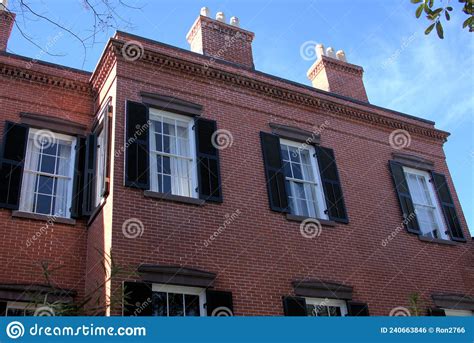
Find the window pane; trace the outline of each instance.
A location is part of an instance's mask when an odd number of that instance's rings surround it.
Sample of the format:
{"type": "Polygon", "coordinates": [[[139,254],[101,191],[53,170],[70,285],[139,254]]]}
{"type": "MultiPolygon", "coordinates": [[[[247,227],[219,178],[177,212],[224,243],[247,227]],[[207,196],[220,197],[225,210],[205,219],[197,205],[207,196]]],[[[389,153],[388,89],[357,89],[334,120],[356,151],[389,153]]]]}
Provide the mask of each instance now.
{"type": "Polygon", "coordinates": [[[37,180],[38,184],[37,185],[37,191],[38,193],[47,194],[53,194],[54,181],[54,177],[43,176],[39,176],[37,180]]]}
{"type": "Polygon", "coordinates": [[[303,178],[301,168],[301,164],[291,163],[291,165],[293,173],[293,178],[300,179],[302,180],[303,178]]]}
{"type": "Polygon", "coordinates": [[[289,151],[289,156],[291,161],[294,162],[298,162],[299,164],[299,153],[297,148],[293,147],[288,147],[289,151]]]}
{"type": "Polygon", "coordinates": [[[175,122],[173,119],[163,118],[163,133],[166,135],[174,136],[176,135],[175,130],[175,122]]]}
{"type": "Polygon", "coordinates": [[[56,156],[57,152],[57,144],[49,144],[48,140],[47,138],[43,138],[42,141],[42,154],[46,154],[54,156],[56,156]]]}
{"type": "Polygon", "coordinates": [[[281,145],[281,147],[282,159],[286,161],[289,161],[289,157],[287,147],[286,145],[281,145]]]}
{"type": "Polygon", "coordinates": [[[162,136],[161,134],[155,134],[155,147],[157,151],[163,151],[162,136]]]}
{"type": "Polygon", "coordinates": [[[46,173],[54,174],[55,172],[55,167],[56,159],[54,156],[44,155],[43,155],[41,159],[41,162],[40,171],[46,173]]]}
{"type": "Polygon", "coordinates": [[[153,316],[167,316],[167,300],[166,293],[164,292],[153,292],[152,299],[153,304],[152,313],[153,316]]]}
{"type": "Polygon", "coordinates": [[[199,297],[198,295],[185,295],[186,317],[187,316],[200,316],[199,297]]]}
{"type": "Polygon", "coordinates": [[[163,168],[162,172],[169,175],[171,174],[170,157],[163,157],[163,168]]]}
{"type": "Polygon", "coordinates": [[[306,306],[307,308],[307,315],[310,316],[316,316],[315,306],[313,305],[308,305],[306,306]]]}
{"type": "Polygon", "coordinates": [[[165,193],[170,193],[171,195],[171,177],[167,175],[163,175],[163,179],[162,192],[165,193]]]}
{"type": "Polygon", "coordinates": [[[169,316],[183,316],[184,314],[183,294],[172,293],[168,293],[169,309],[169,316]]]}
{"type": "Polygon", "coordinates": [[[46,214],[50,214],[51,212],[51,206],[52,198],[53,197],[39,194],[38,193],[37,198],[35,213],[46,214]]]}

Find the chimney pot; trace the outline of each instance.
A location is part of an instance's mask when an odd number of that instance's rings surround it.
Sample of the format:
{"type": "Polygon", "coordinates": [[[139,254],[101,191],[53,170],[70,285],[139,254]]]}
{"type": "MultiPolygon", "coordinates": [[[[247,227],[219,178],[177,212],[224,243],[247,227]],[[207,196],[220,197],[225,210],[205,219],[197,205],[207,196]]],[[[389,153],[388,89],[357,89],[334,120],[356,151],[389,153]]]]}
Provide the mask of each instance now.
{"type": "Polygon", "coordinates": [[[209,17],[210,13],[210,11],[208,7],[202,7],[200,11],[200,15],[204,16],[209,17]]]}
{"type": "Polygon", "coordinates": [[[1,10],[3,6],[4,9],[7,9],[8,5],[8,0],[0,0],[0,5],[4,5],[2,6],[0,6],[0,8],[1,10]]]}
{"type": "Polygon", "coordinates": [[[333,58],[335,58],[335,56],[334,49],[332,47],[328,47],[326,51],[326,56],[333,58]]]}
{"type": "Polygon", "coordinates": [[[315,50],[316,48],[316,52],[319,59],[320,58],[325,55],[324,49],[324,45],[322,44],[317,44],[315,50]]]}
{"type": "Polygon", "coordinates": [[[0,51],[5,51],[7,47],[8,42],[14,24],[15,18],[15,13],[11,12],[7,9],[7,0],[0,0],[0,51]]]}
{"type": "Polygon", "coordinates": [[[336,52],[336,56],[338,60],[345,62],[347,62],[345,54],[343,50],[340,50],[336,52]]]}
{"type": "Polygon", "coordinates": [[[225,16],[224,12],[217,12],[216,15],[216,20],[222,22],[226,23],[225,22],[225,16]]]}
{"type": "Polygon", "coordinates": [[[238,27],[240,27],[240,25],[239,18],[238,18],[234,16],[230,18],[230,25],[238,27]]]}

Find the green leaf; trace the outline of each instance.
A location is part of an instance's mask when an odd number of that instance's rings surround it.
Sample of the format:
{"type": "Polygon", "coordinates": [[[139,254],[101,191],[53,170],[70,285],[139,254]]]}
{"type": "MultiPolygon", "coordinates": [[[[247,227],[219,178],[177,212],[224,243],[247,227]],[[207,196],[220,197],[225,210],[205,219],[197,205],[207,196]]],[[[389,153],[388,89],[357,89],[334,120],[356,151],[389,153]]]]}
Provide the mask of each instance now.
{"type": "Polygon", "coordinates": [[[449,5],[446,9],[449,11],[452,11],[454,9],[450,6],[449,5]]]}
{"type": "Polygon", "coordinates": [[[425,35],[427,35],[431,32],[435,25],[435,23],[431,24],[425,31],[425,35]]]}
{"type": "Polygon", "coordinates": [[[436,24],[436,30],[438,35],[440,39],[443,39],[444,38],[444,34],[441,22],[439,20],[436,24]]]}
{"type": "Polygon", "coordinates": [[[416,18],[419,18],[421,16],[423,9],[424,5],[422,4],[417,8],[416,13],[416,18]]]}
{"type": "Polygon", "coordinates": [[[429,2],[429,6],[430,8],[433,7],[434,0],[430,0],[429,2]]]}
{"type": "Polygon", "coordinates": [[[411,3],[416,4],[422,2],[422,0],[411,0],[411,3]]]}
{"type": "Polygon", "coordinates": [[[448,11],[445,11],[445,16],[447,21],[451,20],[450,19],[450,16],[448,11]]]}
{"type": "Polygon", "coordinates": [[[467,26],[471,27],[473,23],[474,20],[473,17],[470,17],[466,19],[463,24],[463,28],[466,28],[467,26]]]}

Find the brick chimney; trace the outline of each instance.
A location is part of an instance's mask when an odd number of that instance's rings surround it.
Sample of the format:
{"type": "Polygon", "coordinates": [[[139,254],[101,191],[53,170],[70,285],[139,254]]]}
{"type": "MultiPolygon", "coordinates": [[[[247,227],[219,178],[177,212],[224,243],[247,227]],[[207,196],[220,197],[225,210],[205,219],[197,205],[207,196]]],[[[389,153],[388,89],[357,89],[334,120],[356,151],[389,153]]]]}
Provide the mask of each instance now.
{"type": "Polygon", "coordinates": [[[15,18],[15,14],[7,10],[7,6],[8,0],[0,0],[0,51],[5,51],[7,46],[8,41],[12,30],[15,18]]]}
{"type": "Polygon", "coordinates": [[[225,16],[223,12],[218,12],[215,19],[209,18],[209,8],[203,7],[199,16],[194,23],[186,37],[192,51],[221,60],[235,63],[250,68],[254,68],[252,49],[252,42],[255,34],[240,28],[239,18],[235,17],[230,18],[229,24],[225,24],[225,16]]]}
{"type": "Polygon", "coordinates": [[[336,54],[330,46],[325,52],[322,43],[315,46],[318,58],[312,66],[308,69],[307,75],[314,87],[320,89],[362,101],[368,102],[368,98],[366,92],[363,81],[363,68],[347,62],[344,52],[340,49],[336,54]]]}

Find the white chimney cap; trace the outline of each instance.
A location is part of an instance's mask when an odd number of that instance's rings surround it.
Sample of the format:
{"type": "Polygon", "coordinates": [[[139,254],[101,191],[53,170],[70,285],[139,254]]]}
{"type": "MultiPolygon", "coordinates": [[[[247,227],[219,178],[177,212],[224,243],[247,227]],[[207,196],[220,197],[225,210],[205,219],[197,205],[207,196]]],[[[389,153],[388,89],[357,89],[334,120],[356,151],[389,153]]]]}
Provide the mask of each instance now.
{"type": "Polygon", "coordinates": [[[209,17],[210,13],[210,11],[208,7],[202,7],[200,11],[200,15],[204,16],[209,17]]]}
{"type": "Polygon", "coordinates": [[[335,56],[334,49],[332,47],[328,47],[326,50],[326,56],[333,58],[335,58],[335,56]]]}
{"type": "Polygon", "coordinates": [[[0,6],[1,9],[2,7],[6,9],[8,5],[8,0],[0,0],[0,5],[4,5],[2,6],[0,6]]]}
{"type": "Polygon", "coordinates": [[[240,22],[238,17],[233,16],[233,17],[230,18],[230,25],[238,27],[240,27],[240,22]]]}
{"type": "Polygon", "coordinates": [[[345,54],[343,50],[339,50],[338,52],[337,50],[336,56],[338,60],[345,62],[347,62],[345,54]]]}
{"type": "Polygon", "coordinates": [[[216,20],[221,22],[225,22],[225,16],[224,12],[217,12],[216,15],[216,20]]]}

